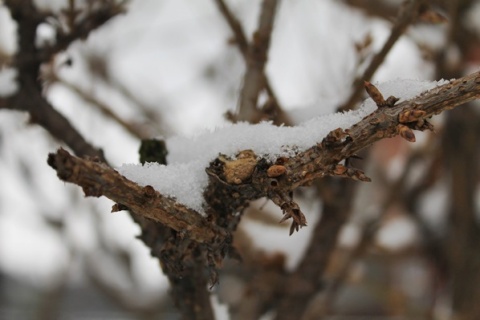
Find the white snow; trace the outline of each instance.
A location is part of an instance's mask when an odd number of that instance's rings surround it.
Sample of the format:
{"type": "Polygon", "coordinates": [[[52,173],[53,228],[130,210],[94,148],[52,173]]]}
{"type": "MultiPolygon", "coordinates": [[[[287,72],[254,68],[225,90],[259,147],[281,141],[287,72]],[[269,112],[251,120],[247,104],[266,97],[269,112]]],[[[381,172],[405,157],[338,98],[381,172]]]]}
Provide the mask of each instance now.
{"type": "MultiPolygon", "coordinates": [[[[66,268],[68,263],[68,253],[62,242],[60,235],[52,230],[47,228],[37,219],[26,220],[20,216],[2,214],[0,217],[0,251],[2,257],[9,257],[0,259],[0,269],[3,271],[13,275],[19,279],[26,280],[39,287],[47,286],[56,281],[58,274],[63,272],[66,268]]],[[[22,206],[20,201],[17,206],[22,206]]]]}
{"type": "Polygon", "coordinates": [[[384,225],[380,229],[377,234],[376,239],[377,243],[382,247],[392,251],[399,250],[407,246],[412,244],[418,237],[418,232],[417,228],[415,224],[412,220],[405,216],[401,216],[390,220],[384,225]]]}
{"type": "Polygon", "coordinates": [[[15,52],[17,47],[16,32],[16,25],[14,24],[9,11],[4,7],[0,1],[0,53],[7,55],[13,55],[15,52]]]}
{"type": "MultiPolygon", "coordinates": [[[[166,140],[168,152],[167,166],[151,163],[145,165],[133,164],[125,164],[117,169],[121,174],[143,186],[150,185],[166,196],[175,197],[177,201],[201,213],[203,201],[203,192],[208,183],[207,175],[204,170],[220,153],[234,157],[239,151],[249,149],[253,150],[257,156],[273,161],[279,156],[292,156],[298,151],[303,151],[319,142],[331,131],[337,128],[348,128],[376,109],[375,105],[371,99],[367,99],[363,105],[358,110],[321,116],[310,120],[293,127],[278,127],[268,122],[264,122],[254,125],[246,123],[229,124],[212,131],[205,131],[191,137],[173,137],[166,140]]],[[[408,80],[396,80],[377,85],[386,98],[390,95],[394,95],[402,100],[408,99],[436,86],[447,82],[442,80],[437,82],[408,80]]]]}
{"type": "Polygon", "coordinates": [[[6,67],[4,68],[0,68],[0,98],[3,97],[7,97],[13,95],[18,89],[18,85],[16,79],[17,74],[17,70],[13,68],[10,68],[6,67]]]}
{"type": "Polygon", "coordinates": [[[54,27],[50,24],[46,23],[41,23],[37,28],[37,32],[35,42],[36,46],[39,48],[47,46],[52,46],[55,44],[56,38],[56,31],[54,27]]]}

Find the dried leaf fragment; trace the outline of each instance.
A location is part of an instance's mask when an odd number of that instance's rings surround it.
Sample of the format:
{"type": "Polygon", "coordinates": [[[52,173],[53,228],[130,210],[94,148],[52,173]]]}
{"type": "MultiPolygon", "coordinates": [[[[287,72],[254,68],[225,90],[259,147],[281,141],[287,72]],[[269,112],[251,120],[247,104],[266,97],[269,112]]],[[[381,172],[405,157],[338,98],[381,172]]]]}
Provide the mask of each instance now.
{"type": "Polygon", "coordinates": [[[284,215],[280,221],[281,223],[291,218],[293,219],[290,229],[290,235],[292,235],[294,231],[298,231],[300,227],[306,226],[306,219],[304,215],[300,209],[297,203],[293,201],[291,194],[284,192],[273,192],[268,196],[274,203],[282,209],[284,215]]]}

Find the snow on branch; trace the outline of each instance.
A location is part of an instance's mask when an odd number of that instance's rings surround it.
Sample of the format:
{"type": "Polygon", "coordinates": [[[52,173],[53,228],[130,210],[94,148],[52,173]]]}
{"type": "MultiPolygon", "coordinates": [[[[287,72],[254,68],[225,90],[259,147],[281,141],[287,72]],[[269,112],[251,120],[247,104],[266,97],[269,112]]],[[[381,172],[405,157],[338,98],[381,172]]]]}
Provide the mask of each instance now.
{"type": "MultiPolygon", "coordinates": [[[[126,165],[119,169],[121,174],[107,166],[92,160],[75,158],[63,149],[49,155],[48,163],[56,170],[60,179],[81,186],[87,196],[105,196],[118,203],[115,209],[128,208],[138,214],[160,222],[200,243],[218,243],[226,239],[240,218],[239,214],[251,200],[261,197],[268,197],[284,210],[285,218],[293,218],[292,231],[306,224],[303,214],[288,194],[296,187],[309,184],[315,179],[327,176],[349,177],[355,180],[370,181],[360,170],[339,164],[341,160],[354,156],[360,150],[379,140],[399,135],[410,141],[414,140],[413,130],[430,130],[434,127],[427,121],[430,117],[480,97],[480,71],[459,79],[437,83],[423,83],[423,87],[433,88],[418,95],[413,88],[422,88],[421,83],[405,82],[402,90],[402,80],[396,83],[400,93],[394,98],[403,98],[401,102],[394,104],[396,99],[388,98],[390,105],[375,97],[381,107],[375,110],[375,103],[369,99],[360,110],[315,119],[296,127],[276,127],[266,123],[251,125],[241,123],[199,136],[189,141],[176,138],[166,141],[170,151],[169,160],[172,164],[165,166],[152,164],[144,166],[126,165]],[[196,200],[188,203],[188,195],[196,200]],[[198,213],[207,214],[207,219],[198,213]]],[[[386,96],[392,93],[380,86],[380,90],[386,96]]]]}
{"type": "MultiPolygon", "coordinates": [[[[151,163],[143,166],[138,164],[126,164],[118,169],[121,174],[143,186],[150,185],[163,194],[177,199],[177,201],[199,212],[204,212],[204,198],[203,193],[209,183],[205,168],[222,153],[227,157],[234,157],[244,150],[252,150],[257,157],[265,159],[269,163],[273,163],[279,158],[291,157],[317,144],[330,132],[338,128],[347,129],[375,110],[377,105],[370,98],[357,110],[317,117],[294,127],[278,127],[269,122],[263,122],[258,124],[238,123],[224,126],[213,131],[200,132],[195,137],[173,137],[166,140],[168,153],[167,166],[151,163]]],[[[404,100],[412,98],[424,91],[445,83],[447,81],[432,82],[428,81],[398,80],[377,85],[387,95],[394,95],[404,100]]]]}

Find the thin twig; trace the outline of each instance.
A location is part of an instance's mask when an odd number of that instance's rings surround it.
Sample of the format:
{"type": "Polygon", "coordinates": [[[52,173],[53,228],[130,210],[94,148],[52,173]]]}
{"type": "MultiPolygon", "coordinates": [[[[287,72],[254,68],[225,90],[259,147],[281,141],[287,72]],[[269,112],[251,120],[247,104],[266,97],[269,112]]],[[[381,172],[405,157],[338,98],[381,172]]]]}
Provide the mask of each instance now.
{"type": "Polygon", "coordinates": [[[267,59],[267,53],[270,43],[271,33],[272,33],[275,14],[275,10],[277,5],[277,0],[263,0],[262,9],[259,21],[258,28],[254,34],[252,43],[248,50],[247,61],[247,70],[244,77],[243,86],[240,95],[238,120],[247,120],[253,119],[257,106],[258,99],[260,91],[265,88],[265,79],[264,70],[267,59]]]}
{"type": "Polygon", "coordinates": [[[240,52],[245,59],[246,60],[248,56],[249,44],[246,36],[241,24],[237,18],[233,14],[223,0],[215,0],[220,11],[226,20],[230,27],[233,33],[235,38],[235,42],[240,52]]]}
{"type": "Polygon", "coordinates": [[[111,119],[122,127],[133,136],[139,139],[146,139],[150,137],[150,136],[146,131],[141,129],[137,126],[123,119],[117,114],[106,104],[95,98],[84,90],[74,84],[62,79],[58,79],[58,83],[60,83],[83,99],[86,102],[97,108],[102,114],[111,119]]]}

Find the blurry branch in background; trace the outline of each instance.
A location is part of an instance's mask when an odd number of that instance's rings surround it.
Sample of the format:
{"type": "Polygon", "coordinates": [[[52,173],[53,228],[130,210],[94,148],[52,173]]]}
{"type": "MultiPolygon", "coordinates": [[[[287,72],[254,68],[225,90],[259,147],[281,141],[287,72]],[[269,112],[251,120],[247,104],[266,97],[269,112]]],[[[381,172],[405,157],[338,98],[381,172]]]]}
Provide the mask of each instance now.
{"type": "Polygon", "coordinates": [[[367,14],[375,17],[379,17],[387,20],[392,19],[398,12],[398,6],[393,3],[389,1],[367,0],[342,0],[342,2],[347,3],[349,7],[361,10],[367,14]]]}
{"type": "MultiPolygon", "coordinates": [[[[64,142],[79,156],[95,156],[105,161],[103,152],[90,144],[83,137],[72,125],[69,120],[57,111],[43,96],[42,85],[38,80],[41,78],[40,69],[42,63],[53,58],[54,54],[66,47],[78,37],[86,38],[89,33],[102,25],[111,18],[120,13],[119,6],[112,1],[103,2],[84,19],[78,22],[81,28],[79,32],[66,34],[61,32],[57,33],[56,46],[40,49],[36,47],[36,34],[38,26],[46,21],[48,14],[39,12],[31,0],[5,0],[5,4],[9,9],[13,19],[17,22],[19,45],[18,50],[12,60],[12,66],[17,68],[18,91],[10,97],[1,99],[0,107],[28,112],[31,118],[31,122],[38,124],[47,130],[55,138],[64,142]]],[[[75,22],[71,27],[78,26],[75,22]]]]}
{"type": "Polygon", "coordinates": [[[264,0],[257,30],[254,33],[253,38],[251,43],[249,43],[240,22],[234,15],[223,0],[215,0],[216,3],[221,13],[227,22],[234,35],[234,41],[243,57],[247,67],[240,98],[238,114],[228,114],[233,121],[248,121],[254,123],[264,120],[272,120],[275,124],[280,125],[285,124],[289,126],[290,122],[280,104],[264,70],[267,59],[267,55],[273,26],[277,3],[277,0],[264,0]],[[258,107],[258,99],[259,95],[264,88],[267,93],[269,98],[261,109],[258,107]]]}
{"type": "MultiPolygon", "coordinates": [[[[478,186],[480,174],[478,142],[480,138],[479,125],[478,105],[471,104],[463,108],[461,113],[455,110],[447,114],[444,129],[441,140],[442,144],[442,171],[444,179],[449,181],[447,192],[449,199],[447,206],[446,227],[444,231],[442,241],[435,242],[440,248],[441,252],[446,259],[439,261],[439,266],[445,266],[447,279],[450,283],[450,291],[452,307],[456,317],[463,319],[475,319],[480,317],[480,306],[478,302],[480,295],[480,274],[477,269],[480,264],[480,256],[477,249],[480,243],[480,232],[478,198],[478,186]]],[[[480,61],[479,51],[480,37],[478,30],[471,27],[472,12],[478,7],[479,2],[475,0],[454,0],[443,1],[450,20],[446,34],[446,45],[437,53],[436,64],[437,76],[447,78],[460,76],[473,67],[478,68],[480,61]]],[[[478,10],[474,19],[478,21],[478,10]]]]}
{"type": "MultiPolygon", "coordinates": [[[[426,155],[423,147],[409,157],[401,175],[396,180],[385,185],[386,192],[378,209],[378,216],[363,223],[360,238],[357,244],[350,251],[342,263],[337,269],[335,274],[328,285],[323,290],[320,302],[314,298],[309,301],[309,306],[304,315],[304,319],[315,319],[316,317],[327,316],[332,313],[333,307],[342,286],[345,282],[355,262],[360,259],[373,244],[378,231],[379,231],[386,214],[391,206],[397,204],[401,206],[405,203],[403,197],[407,190],[407,180],[413,169],[415,164],[419,162],[426,155]]],[[[428,229],[428,227],[422,222],[423,228],[428,229]]],[[[426,237],[432,232],[422,235],[426,237]]]]}
{"type": "Polygon", "coordinates": [[[252,115],[257,108],[258,99],[260,92],[264,87],[264,71],[267,60],[267,55],[270,44],[271,35],[273,31],[273,27],[277,4],[277,0],[264,0],[263,2],[257,30],[254,32],[252,42],[247,51],[247,70],[244,77],[242,89],[240,95],[239,119],[248,121],[253,119],[252,115]]]}
{"type": "Polygon", "coordinates": [[[98,109],[103,115],[109,118],[118,124],[122,127],[133,136],[139,140],[148,138],[151,136],[146,129],[138,124],[127,121],[122,118],[116,113],[113,110],[110,106],[96,98],[90,93],[89,93],[73,83],[57,78],[54,80],[76,94],[81,98],[87,103],[98,109]]]}
{"type": "MultiPolygon", "coordinates": [[[[68,1],[69,5],[66,9],[62,10],[63,16],[58,16],[49,14],[45,14],[46,17],[50,17],[57,21],[56,30],[57,32],[55,44],[51,46],[47,46],[40,52],[39,57],[42,62],[48,62],[54,55],[67,49],[73,41],[81,40],[85,40],[91,32],[101,26],[106,22],[117,15],[125,13],[126,0],[117,0],[87,1],[86,8],[77,8],[78,2],[74,0],[68,1]]],[[[20,2],[31,1],[29,0],[21,0],[20,2]]]]}
{"type": "MultiPolygon", "coordinates": [[[[1,63],[17,69],[17,79],[18,89],[13,95],[0,99],[0,108],[27,112],[30,116],[30,121],[43,127],[55,138],[65,143],[77,156],[88,157],[102,161],[106,161],[101,151],[85,140],[72,124],[47,101],[44,90],[53,81],[59,79],[49,77],[55,76],[53,68],[55,55],[68,47],[73,41],[86,39],[90,33],[120,13],[124,12],[124,1],[88,1],[83,9],[75,8],[76,1],[69,1],[69,7],[58,15],[38,11],[32,0],[6,0],[5,3],[17,25],[19,48],[14,57],[2,57],[1,63]],[[46,44],[42,47],[36,47],[36,36],[37,28],[42,23],[49,23],[57,30],[53,46],[46,44]]],[[[158,234],[164,234],[162,226],[151,220],[131,214],[134,221],[140,225],[142,233],[139,237],[149,246],[153,255],[160,259],[160,252],[155,249],[162,237],[158,234]]],[[[57,288],[52,289],[40,311],[49,320],[57,310],[58,302],[53,300],[60,297],[67,279],[66,275],[61,275],[60,283],[57,288]]],[[[133,134],[140,137],[145,135],[135,129],[89,95],[73,85],[69,88],[89,102],[99,105],[104,112],[124,126],[133,134]]],[[[127,304],[121,307],[133,310],[142,311],[143,306],[133,306],[121,297],[115,295],[117,302],[127,304]]],[[[105,292],[109,292],[109,288],[105,284],[97,283],[105,292]]],[[[152,119],[158,118],[150,115],[146,117],[152,119]]],[[[107,167],[104,163],[100,167],[107,167]]],[[[108,254],[107,250],[102,252],[108,254]]]]}
{"type": "Polygon", "coordinates": [[[135,113],[138,114],[145,123],[145,125],[148,129],[143,128],[149,135],[145,137],[146,132],[142,134],[143,139],[159,135],[164,135],[172,129],[162,116],[158,109],[162,102],[157,101],[153,107],[144,102],[138,97],[138,93],[133,91],[133,90],[124,84],[125,83],[113,75],[106,58],[109,54],[100,52],[85,52],[85,58],[89,70],[93,76],[95,76],[106,85],[110,87],[117,92],[133,105],[135,109],[135,113]]]}
{"type": "Polygon", "coordinates": [[[377,70],[381,65],[390,51],[398,40],[404,33],[409,25],[415,22],[420,13],[421,10],[427,10],[424,7],[426,0],[409,0],[403,4],[393,25],[391,31],[389,38],[387,39],[382,48],[371,60],[369,64],[361,76],[354,80],[352,93],[344,104],[338,108],[338,111],[344,111],[353,109],[360,100],[361,100],[363,92],[363,81],[370,81],[377,70]]]}

